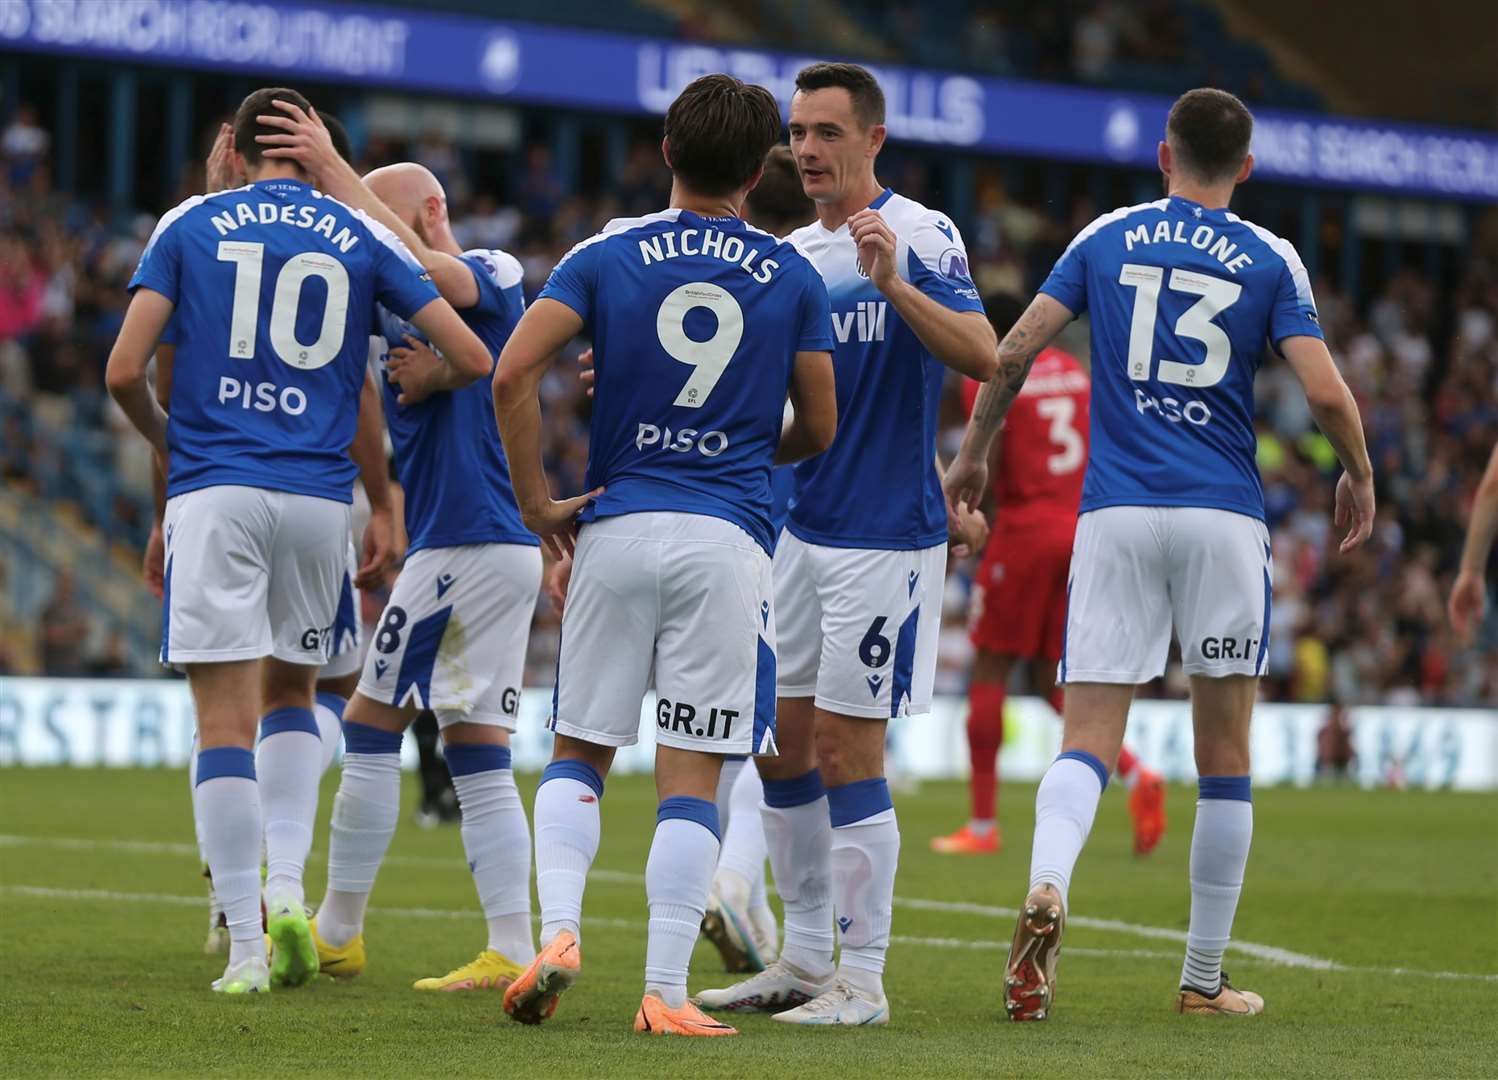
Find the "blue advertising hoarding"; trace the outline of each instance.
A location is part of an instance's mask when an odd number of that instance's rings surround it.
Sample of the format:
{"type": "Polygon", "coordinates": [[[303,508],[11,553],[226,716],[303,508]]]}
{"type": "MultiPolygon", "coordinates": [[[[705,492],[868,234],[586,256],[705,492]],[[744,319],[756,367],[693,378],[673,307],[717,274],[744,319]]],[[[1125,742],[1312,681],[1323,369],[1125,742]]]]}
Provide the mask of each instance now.
{"type": "MultiPolygon", "coordinates": [[[[496,21],[414,10],[278,0],[0,0],[0,48],[201,68],[276,78],[356,83],[582,109],[661,114],[681,87],[703,72],[725,71],[769,87],[786,107],[797,70],[818,57],[496,21]]],[[[871,64],[887,93],[890,133],[895,139],[965,150],[1152,167],[1169,100],[1163,97],[871,64]]],[[[1258,112],[1254,149],[1260,175],[1291,182],[1498,202],[1498,135],[1262,108],[1258,112]]]]}

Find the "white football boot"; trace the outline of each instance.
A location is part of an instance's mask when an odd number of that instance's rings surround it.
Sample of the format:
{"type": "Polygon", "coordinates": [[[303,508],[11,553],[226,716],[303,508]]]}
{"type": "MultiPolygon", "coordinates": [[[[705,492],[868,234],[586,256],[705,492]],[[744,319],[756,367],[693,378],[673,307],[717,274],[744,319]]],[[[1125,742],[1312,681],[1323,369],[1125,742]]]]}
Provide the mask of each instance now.
{"type": "Polygon", "coordinates": [[[270,975],[269,966],[264,956],[253,955],[237,964],[228,966],[223,975],[212,983],[212,989],[216,992],[230,994],[267,993],[270,989],[270,975]]]}
{"type": "Polygon", "coordinates": [[[694,1003],[707,1010],[729,1012],[779,1012],[812,1001],[829,988],[831,979],[815,982],[783,962],[777,961],[751,977],[723,989],[701,991],[693,997],[694,1003]]]}
{"type": "Polygon", "coordinates": [[[890,1011],[887,997],[881,995],[877,999],[838,978],[831,987],[811,1001],[791,1010],[775,1014],[772,1019],[780,1022],[811,1026],[859,1026],[888,1024],[890,1011]]]}

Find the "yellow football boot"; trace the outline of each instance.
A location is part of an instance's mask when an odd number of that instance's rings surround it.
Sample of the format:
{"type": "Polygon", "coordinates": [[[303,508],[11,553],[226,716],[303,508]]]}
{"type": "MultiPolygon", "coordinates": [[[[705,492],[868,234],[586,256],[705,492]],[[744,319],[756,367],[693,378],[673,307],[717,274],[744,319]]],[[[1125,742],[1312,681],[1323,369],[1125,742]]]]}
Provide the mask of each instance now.
{"type": "Polygon", "coordinates": [[[505,991],[526,969],[493,949],[484,949],[474,960],[451,971],[444,976],[419,979],[412,985],[415,990],[450,992],[472,990],[490,990],[505,991]]]}
{"type": "Polygon", "coordinates": [[[359,935],[342,947],[335,948],[324,941],[318,933],[315,916],[309,923],[321,973],[337,978],[352,978],[362,973],[366,965],[366,952],[363,935],[359,935]]]}

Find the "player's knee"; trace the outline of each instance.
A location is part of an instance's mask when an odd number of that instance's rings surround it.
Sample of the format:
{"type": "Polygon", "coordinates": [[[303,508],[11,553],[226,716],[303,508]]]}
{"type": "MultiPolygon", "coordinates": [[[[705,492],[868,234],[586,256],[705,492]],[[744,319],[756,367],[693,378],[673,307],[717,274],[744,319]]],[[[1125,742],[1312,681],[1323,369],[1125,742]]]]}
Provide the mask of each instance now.
{"type": "Polygon", "coordinates": [[[584,762],[597,771],[600,776],[606,776],[611,766],[615,751],[615,747],[602,745],[563,735],[557,734],[554,739],[552,761],[576,760],[584,762]]]}

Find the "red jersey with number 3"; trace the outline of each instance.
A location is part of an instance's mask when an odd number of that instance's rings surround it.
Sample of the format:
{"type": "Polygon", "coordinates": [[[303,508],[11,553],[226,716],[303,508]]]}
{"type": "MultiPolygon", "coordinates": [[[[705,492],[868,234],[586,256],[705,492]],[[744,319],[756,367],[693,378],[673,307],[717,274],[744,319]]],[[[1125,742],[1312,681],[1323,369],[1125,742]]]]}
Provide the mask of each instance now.
{"type": "MultiPolygon", "coordinates": [[[[1008,412],[1000,436],[999,468],[992,478],[996,529],[1006,531],[1041,529],[1070,532],[1074,528],[1081,499],[1088,455],[1090,382],[1087,373],[1072,355],[1056,348],[1047,348],[1038,355],[1023,388],[1008,412]]],[[[980,384],[964,379],[963,392],[966,410],[970,415],[980,384]]]]}

